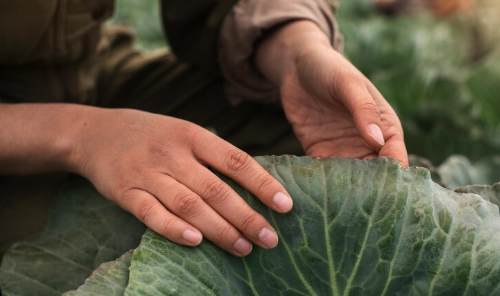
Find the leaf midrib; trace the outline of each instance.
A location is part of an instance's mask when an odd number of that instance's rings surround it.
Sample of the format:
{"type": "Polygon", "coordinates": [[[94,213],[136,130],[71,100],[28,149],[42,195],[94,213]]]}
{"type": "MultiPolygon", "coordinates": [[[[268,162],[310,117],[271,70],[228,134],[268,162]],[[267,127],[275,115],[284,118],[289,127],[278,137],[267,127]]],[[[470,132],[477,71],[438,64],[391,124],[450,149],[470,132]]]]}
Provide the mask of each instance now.
{"type": "MultiPolygon", "coordinates": [[[[345,289],[344,292],[344,296],[348,296],[352,282],[353,281],[363,257],[369,235],[373,226],[373,219],[374,215],[378,212],[378,208],[380,204],[381,194],[383,190],[382,189],[378,191],[376,203],[371,215],[370,216],[367,229],[365,233],[361,250],[356,262],[355,266],[351,274],[345,289]]],[[[384,177],[381,183],[384,187],[385,186],[388,173],[387,163],[384,169],[384,177]]]]}
{"type": "MultiPolygon", "coordinates": [[[[433,295],[433,292],[435,284],[437,280],[442,269],[444,263],[448,255],[449,246],[450,246],[453,235],[457,226],[457,222],[453,221],[452,225],[451,225],[449,234],[447,234],[447,237],[442,257],[438,268],[435,272],[437,273],[431,282],[428,294],[429,296],[433,295]]],[[[461,210],[460,205],[456,205],[458,206],[458,208],[455,216],[457,220],[459,219],[461,210]]]]}
{"type": "MultiPolygon", "coordinates": [[[[395,253],[391,262],[388,277],[383,291],[380,296],[385,296],[388,290],[390,284],[392,280],[392,276],[394,265],[396,261],[401,246],[401,242],[406,229],[406,226],[409,219],[408,220],[408,215],[410,207],[408,204],[409,204],[409,200],[411,199],[411,193],[410,195],[411,190],[411,186],[408,186],[408,193],[407,198],[405,204],[405,209],[403,217],[404,220],[402,228],[400,232],[400,233],[396,247],[395,253]]],[[[414,180],[411,182],[414,183],[414,180]]]]}
{"type": "Polygon", "coordinates": [[[339,295],[336,279],[336,274],[335,267],[332,255],[332,249],[330,243],[331,242],[328,219],[327,215],[328,211],[328,195],[326,183],[326,173],[323,161],[321,163],[322,170],[323,172],[322,177],[322,181],[324,196],[324,207],[323,218],[324,224],[325,240],[327,251],[328,262],[330,277],[330,281],[333,291],[333,295],[339,295]]]}

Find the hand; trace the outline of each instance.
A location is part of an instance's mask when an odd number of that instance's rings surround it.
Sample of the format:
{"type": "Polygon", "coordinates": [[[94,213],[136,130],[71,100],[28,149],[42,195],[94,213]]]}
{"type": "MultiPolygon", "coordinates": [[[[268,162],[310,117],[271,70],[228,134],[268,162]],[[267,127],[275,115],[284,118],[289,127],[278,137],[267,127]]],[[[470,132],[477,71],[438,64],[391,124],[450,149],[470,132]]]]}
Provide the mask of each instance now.
{"type": "Polygon", "coordinates": [[[328,40],[315,24],[307,21],[298,21],[287,25],[276,32],[260,45],[256,58],[258,69],[280,88],[283,107],[287,117],[308,155],[320,157],[330,157],[334,156],[367,159],[383,156],[395,158],[408,168],[408,160],[402,127],[395,112],[371,82],[345,58],[331,47],[328,40]]]}
{"type": "Polygon", "coordinates": [[[250,156],[201,127],[183,120],[133,110],[102,110],[83,125],[74,154],[74,162],[78,172],[89,179],[101,193],[134,215],[152,229],[175,243],[190,246],[199,245],[203,236],[236,256],[244,256],[250,253],[253,243],[266,249],[275,247],[279,241],[276,232],[264,218],[249,207],[240,196],[208,169],[206,164],[236,181],[258,197],[262,202],[277,212],[284,213],[292,209],[292,201],[284,187],[270,175],[250,156]]]}

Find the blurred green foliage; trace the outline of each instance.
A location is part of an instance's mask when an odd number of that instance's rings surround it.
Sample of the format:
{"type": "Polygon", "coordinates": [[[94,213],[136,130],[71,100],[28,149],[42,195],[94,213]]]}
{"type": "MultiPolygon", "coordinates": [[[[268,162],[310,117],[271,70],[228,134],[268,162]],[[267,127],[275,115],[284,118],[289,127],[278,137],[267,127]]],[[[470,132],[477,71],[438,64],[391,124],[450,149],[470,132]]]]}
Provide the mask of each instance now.
{"type": "Polygon", "coordinates": [[[162,29],[161,20],[159,9],[160,1],[156,0],[117,0],[116,4],[114,16],[109,23],[126,25],[134,29],[137,37],[137,46],[144,50],[152,50],[165,47],[167,43],[162,29]]]}
{"type": "Polygon", "coordinates": [[[459,18],[437,19],[429,15],[422,14],[410,16],[384,17],[376,12],[370,0],[343,0],[337,16],[345,39],[345,52],[350,59],[378,88],[395,109],[403,124],[407,146],[410,153],[421,155],[438,164],[452,154],[464,154],[475,161],[489,154],[498,154],[500,150],[500,49],[481,48],[472,25],[459,18]],[[479,58],[477,52],[489,52],[479,58]]]}
{"type": "MultiPolygon", "coordinates": [[[[370,0],[341,0],[341,6],[337,14],[338,20],[345,39],[345,53],[354,64],[377,86],[399,115],[403,124],[407,146],[410,153],[423,156],[438,164],[452,154],[462,154],[476,160],[490,154],[500,154],[500,47],[484,49],[477,39],[474,28],[459,18],[437,19],[429,15],[422,14],[411,16],[387,17],[377,14],[370,0]],[[478,53],[486,53],[478,57],[478,53]]],[[[116,16],[111,22],[127,24],[133,27],[137,33],[139,47],[149,50],[165,46],[158,9],[158,2],[150,0],[119,0],[117,4],[116,16]]]]}

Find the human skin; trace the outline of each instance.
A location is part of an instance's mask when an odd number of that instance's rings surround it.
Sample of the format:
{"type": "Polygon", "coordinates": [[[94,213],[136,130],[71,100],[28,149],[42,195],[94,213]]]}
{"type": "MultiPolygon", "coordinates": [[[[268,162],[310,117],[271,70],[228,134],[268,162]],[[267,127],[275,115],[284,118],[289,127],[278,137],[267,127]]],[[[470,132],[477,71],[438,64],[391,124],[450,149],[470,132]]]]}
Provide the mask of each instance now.
{"type": "Polygon", "coordinates": [[[372,83],[344,57],[333,49],[328,39],[315,24],[309,21],[297,21],[282,28],[261,44],[256,56],[256,63],[262,74],[279,87],[284,111],[304,149],[308,155],[320,157],[352,157],[362,159],[369,159],[381,156],[385,156],[397,159],[403,166],[408,167],[408,159],[402,126],[396,113],[372,83]]]}
{"type": "MultiPolygon", "coordinates": [[[[0,104],[0,174],[29,174],[54,171],[67,171],[79,174],[90,180],[103,195],[134,215],[149,227],[173,242],[188,246],[198,245],[204,237],[235,256],[245,256],[251,252],[252,243],[267,249],[275,247],[278,242],[276,232],[264,218],[253,210],[228,186],[209,170],[207,166],[231,178],[250,191],[274,211],[285,213],[292,209],[293,202],[285,188],[247,154],[195,124],[175,118],[128,109],[107,109],[69,104],[0,104]]],[[[306,22],[293,22],[266,39],[259,48],[257,58],[260,70],[280,87],[286,114],[308,154],[315,156],[346,156],[367,158],[384,155],[398,159],[407,166],[401,126],[394,112],[367,80],[349,62],[333,51],[320,31],[314,24],[306,22]],[[365,127],[373,123],[382,127],[381,133],[365,127]],[[277,58],[277,50],[281,50],[284,58],[277,58]],[[377,102],[371,105],[370,98],[377,102]]]]}

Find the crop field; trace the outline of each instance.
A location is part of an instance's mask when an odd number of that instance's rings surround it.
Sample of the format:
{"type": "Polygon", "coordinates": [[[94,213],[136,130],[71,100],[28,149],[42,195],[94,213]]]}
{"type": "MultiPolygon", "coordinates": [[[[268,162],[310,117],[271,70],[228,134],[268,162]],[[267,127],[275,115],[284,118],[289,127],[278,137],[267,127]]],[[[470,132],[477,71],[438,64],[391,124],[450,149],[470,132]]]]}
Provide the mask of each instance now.
{"type": "MultiPolygon", "coordinates": [[[[402,121],[412,169],[405,169],[393,159],[358,160],[347,158],[324,159],[294,156],[261,156],[256,159],[270,174],[283,183],[294,199],[294,210],[288,215],[277,214],[268,209],[249,192],[232,180],[223,180],[274,226],[281,241],[273,251],[256,248],[245,258],[233,257],[206,240],[196,249],[176,245],[147,228],[131,215],[101,196],[87,180],[73,175],[62,187],[56,197],[46,231],[38,238],[17,243],[5,255],[0,270],[0,284],[4,295],[159,295],[366,295],[500,295],[500,29],[500,7],[495,0],[480,0],[475,8],[457,15],[440,17],[427,13],[386,16],[376,11],[370,0],[341,0],[337,17],[345,42],[345,55],[373,82],[394,108],[402,121]]],[[[162,31],[156,1],[138,0],[119,0],[112,24],[125,24],[135,29],[138,49],[152,51],[169,46],[162,31]]]]}

